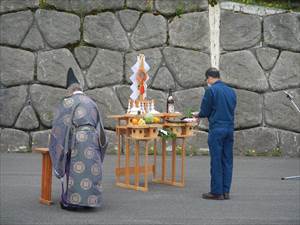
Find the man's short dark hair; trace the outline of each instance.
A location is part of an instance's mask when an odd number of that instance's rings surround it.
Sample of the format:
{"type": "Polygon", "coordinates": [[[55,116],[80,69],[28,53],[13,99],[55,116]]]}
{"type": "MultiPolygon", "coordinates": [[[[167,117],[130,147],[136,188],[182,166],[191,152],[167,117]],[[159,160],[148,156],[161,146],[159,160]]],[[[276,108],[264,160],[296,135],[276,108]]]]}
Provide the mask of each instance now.
{"type": "Polygon", "coordinates": [[[74,83],[72,84],[67,88],[66,97],[72,96],[73,92],[78,91],[83,91],[83,90],[80,84],[78,83],[74,83]]]}
{"type": "Polygon", "coordinates": [[[218,70],[219,69],[214,68],[210,68],[206,71],[205,76],[207,80],[209,76],[210,77],[215,78],[220,78],[220,74],[218,70]]]}

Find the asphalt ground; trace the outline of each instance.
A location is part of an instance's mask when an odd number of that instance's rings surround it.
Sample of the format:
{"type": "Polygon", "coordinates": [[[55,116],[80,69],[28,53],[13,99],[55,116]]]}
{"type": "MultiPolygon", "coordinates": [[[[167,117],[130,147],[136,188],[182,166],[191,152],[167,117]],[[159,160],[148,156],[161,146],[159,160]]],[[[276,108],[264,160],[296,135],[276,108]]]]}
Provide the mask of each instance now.
{"type": "Polygon", "coordinates": [[[59,225],[66,224],[70,225],[85,224],[93,225],[103,224],[107,225],[166,224],[229,225],[255,225],[300,225],[300,180],[280,180],[281,177],[296,175],[300,175],[300,163],[299,158],[293,158],[235,157],[234,162],[234,173],[232,186],[231,199],[222,201],[205,200],[201,198],[201,193],[209,191],[209,156],[186,157],[186,186],[182,188],[152,183],[149,176],[149,191],[145,193],[138,191],[124,189],[115,186],[115,180],[114,171],[116,156],[109,155],[105,157],[103,184],[104,191],[103,195],[104,201],[102,208],[94,210],[74,212],[62,210],[59,205],[60,186],[58,180],[53,176],[53,188],[52,197],[55,204],[48,206],[39,204],[41,165],[41,156],[36,153],[1,153],[0,192],[1,201],[0,206],[0,225],[37,225],[54,224],[59,225]]]}

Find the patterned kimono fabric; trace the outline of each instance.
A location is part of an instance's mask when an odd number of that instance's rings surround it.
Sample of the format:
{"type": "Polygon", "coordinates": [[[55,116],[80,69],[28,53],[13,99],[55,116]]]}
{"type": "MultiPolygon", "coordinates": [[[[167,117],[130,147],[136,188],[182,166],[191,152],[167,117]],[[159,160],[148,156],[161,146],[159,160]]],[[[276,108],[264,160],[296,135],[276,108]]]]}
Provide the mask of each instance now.
{"type": "Polygon", "coordinates": [[[53,121],[51,133],[49,150],[56,177],[62,180],[62,193],[61,206],[66,207],[80,208],[83,207],[97,207],[101,206],[102,200],[102,165],[107,145],[107,141],[102,123],[100,114],[94,101],[84,94],[76,94],[62,100],[58,108],[53,121]]]}

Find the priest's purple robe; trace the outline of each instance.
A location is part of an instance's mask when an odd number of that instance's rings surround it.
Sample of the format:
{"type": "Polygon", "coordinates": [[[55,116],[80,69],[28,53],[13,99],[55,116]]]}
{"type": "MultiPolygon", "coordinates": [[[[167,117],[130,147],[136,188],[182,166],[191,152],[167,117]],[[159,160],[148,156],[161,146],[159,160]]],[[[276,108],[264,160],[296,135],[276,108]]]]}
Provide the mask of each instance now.
{"type": "Polygon", "coordinates": [[[100,113],[95,102],[85,94],[81,93],[64,98],[58,107],[53,120],[49,146],[49,150],[56,177],[62,180],[62,203],[66,206],[76,206],[99,207],[102,202],[102,166],[107,145],[107,139],[104,130],[100,113]]]}

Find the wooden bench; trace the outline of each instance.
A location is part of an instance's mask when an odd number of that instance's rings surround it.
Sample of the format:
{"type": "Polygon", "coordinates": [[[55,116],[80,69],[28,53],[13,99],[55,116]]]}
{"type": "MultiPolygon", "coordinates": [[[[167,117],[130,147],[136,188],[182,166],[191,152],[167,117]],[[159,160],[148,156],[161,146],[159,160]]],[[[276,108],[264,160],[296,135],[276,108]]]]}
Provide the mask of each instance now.
{"type": "Polygon", "coordinates": [[[42,165],[41,184],[41,188],[40,203],[48,205],[52,204],[51,198],[52,184],[52,166],[51,159],[49,153],[49,149],[47,148],[35,148],[34,147],[33,152],[41,153],[42,155],[42,165]]]}

